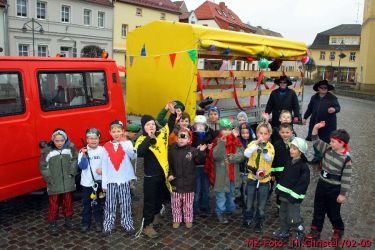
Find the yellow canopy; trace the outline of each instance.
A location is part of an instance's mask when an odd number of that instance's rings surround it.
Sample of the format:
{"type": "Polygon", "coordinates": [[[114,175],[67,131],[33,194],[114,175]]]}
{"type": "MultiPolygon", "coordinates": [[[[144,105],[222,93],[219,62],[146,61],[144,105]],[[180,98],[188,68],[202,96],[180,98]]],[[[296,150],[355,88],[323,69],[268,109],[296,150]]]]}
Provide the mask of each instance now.
{"type": "Polygon", "coordinates": [[[173,100],[179,100],[186,105],[186,111],[194,117],[196,107],[197,71],[198,55],[211,55],[216,53],[216,58],[222,54],[222,58],[248,56],[258,56],[272,58],[299,59],[307,53],[306,43],[279,38],[224,30],[203,26],[183,23],[163,21],[155,21],[129,32],[127,42],[126,66],[127,70],[126,89],[126,104],[128,113],[138,115],[147,114],[156,115],[167,102],[173,100]]]}

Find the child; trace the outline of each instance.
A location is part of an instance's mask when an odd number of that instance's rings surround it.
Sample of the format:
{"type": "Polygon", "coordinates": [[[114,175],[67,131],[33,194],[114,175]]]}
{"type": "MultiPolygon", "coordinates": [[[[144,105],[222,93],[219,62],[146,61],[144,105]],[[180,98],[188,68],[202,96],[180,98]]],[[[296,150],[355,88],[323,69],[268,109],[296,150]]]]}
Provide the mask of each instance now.
{"type": "Polygon", "coordinates": [[[346,130],[340,129],[332,132],[330,138],[330,145],[319,139],[318,134],[318,130],[327,124],[323,121],[314,126],[312,133],[312,139],[318,151],[323,155],[322,162],[322,169],[319,180],[317,184],[314,201],[314,211],[312,224],[310,233],[305,237],[309,239],[319,239],[324,224],[325,214],[327,214],[333,227],[333,232],[332,239],[337,241],[341,239],[344,233],[344,224],[340,215],[341,204],[346,201],[346,194],[350,187],[352,168],[352,162],[350,157],[348,144],[350,137],[346,130]]]}
{"type": "Polygon", "coordinates": [[[290,147],[290,156],[292,159],[290,163],[285,166],[281,174],[280,179],[276,187],[276,192],[280,197],[280,201],[281,201],[279,214],[280,222],[280,229],[272,234],[277,239],[284,240],[288,240],[290,227],[296,234],[295,236],[301,247],[304,239],[304,228],[302,224],[303,220],[300,213],[300,204],[304,199],[310,180],[310,173],[309,168],[306,162],[307,160],[305,156],[309,147],[304,139],[296,137],[292,141],[290,147]]]}
{"type": "MultiPolygon", "coordinates": [[[[206,160],[205,158],[198,158],[196,162],[196,181],[194,201],[194,214],[198,214],[200,212],[208,213],[210,209],[209,206],[209,190],[210,186],[209,179],[207,175],[204,171],[204,167],[206,160]]],[[[203,115],[197,115],[194,120],[193,129],[193,134],[192,147],[197,148],[204,145],[208,147],[212,147],[213,137],[213,131],[208,126],[206,117],[203,115]]],[[[208,149],[206,149],[207,154],[208,149]]]]}
{"type": "Polygon", "coordinates": [[[129,140],[134,144],[135,141],[137,137],[137,135],[141,129],[140,125],[132,123],[128,123],[126,127],[125,134],[125,140],[129,140]]]}
{"type": "Polygon", "coordinates": [[[243,148],[241,143],[237,137],[238,134],[231,133],[236,130],[232,130],[232,122],[226,118],[221,118],[219,124],[221,129],[219,135],[214,140],[212,149],[209,154],[210,154],[205,166],[205,171],[209,176],[211,185],[214,187],[216,198],[216,212],[219,223],[223,224],[227,224],[228,220],[225,218],[224,213],[233,213],[236,208],[234,201],[234,194],[235,188],[241,186],[241,180],[239,170],[239,164],[244,160],[243,153],[243,148]]]}
{"type": "MultiPolygon", "coordinates": [[[[294,136],[297,136],[294,130],[293,131],[292,114],[287,110],[282,110],[280,114],[279,120],[280,124],[286,123],[291,125],[294,136]]],[[[271,142],[273,143],[277,143],[276,142],[281,139],[279,131],[279,127],[275,127],[274,126],[273,131],[271,138],[271,142]]]]}
{"type": "Polygon", "coordinates": [[[243,123],[248,123],[248,117],[246,113],[242,111],[237,114],[237,119],[238,125],[241,125],[243,123]]]}
{"type": "Polygon", "coordinates": [[[258,125],[256,131],[257,137],[258,139],[250,143],[244,153],[245,157],[249,158],[248,165],[249,171],[247,187],[247,197],[246,210],[244,214],[244,225],[250,226],[252,223],[254,211],[252,209],[256,198],[257,200],[257,209],[255,219],[255,232],[259,233],[262,232],[263,223],[265,218],[264,208],[267,200],[270,187],[270,179],[271,167],[274,156],[274,148],[269,141],[272,131],[271,124],[262,122],[258,125]]]}
{"type": "MultiPolygon", "coordinates": [[[[281,123],[281,124],[278,130],[279,135],[281,139],[273,143],[274,148],[275,152],[275,156],[272,163],[271,174],[271,183],[273,184],[279,182],[279,178],[280,174],[283,170],[291,161],[290,152],[289,154],[290,148],[290,143],[293,137],[293,129],[291,123],[281,123]]],[[[276,204],[277,208],[280,208],[280,202],[279,197],[280,196],[276,195],[276,204]]],[[[272,185],[271,189],[274,186],[272,185]]]]}
{"type": "Polygon", "coordinates": [[[73,143],[71,143],[65,131],[60,128],[56,128],[51,136],[51,140],[48,144],[48,146],[42,149],[40,161],[40,168],[41,174],[47,185],[47,190],[49,197],[48,217],[49,225],[48,230],[49,234],[56,236],[58,235],[57,219],[58,219],[59,207],[60,200],[62,199],[63,212],[65,219],[65,227],[72,230],[74,226],[72,221],[73,211],[73,207],[72,192],[76,190],[75,180],[75,176],[77,173],[77,151],[73,143]]]}
{"type": "Polygon", "coordinates": [[[136,155],[133,150],[133,144],[129,141],[122,141],[124,132],[123,123],[118,120],[114,120],[110,125],[110,134],[113,140],[104,144],[105,151],[103,155],[102,170],[102,184],[103,190],[107,192],[106,196],[103,229],[103,233],[105,236],[111,234],[115,225],[117,202],[119,202],[121,211],[121,224],[127,234],[131,235],[135,232],[133,223],[131,207],[130,182],[131,180],[136,179],[131,161],[136,155]]]}
{"type": "Polygon", "coordinates": [[[218,123],[220,116],[220,111],[217,107],[213,106],[210,106],[208,110],[208,123],[209,128],[211,128],[213,132],[213,138],[215,138],[218,134],[220,130],[219,121],[218,123]]]}
{"type": "Polygon", "coordinates": [[[173,221],[173,228],[177,229],[182,221],[182,214],[181,209],[183,210],[185,225],[186,223],[186,228],[191,228],[193,220],[193,206],[195,183],[195,161],[199,158],[204,158],[205,156],[206,145],[202,144],[198,146],[198,149],[191,146],[192,135],[191,131],[186,128],[181,128],[178,132],[178,141],[169,148],[169,175],[168,179],[171,183],[172,187],[172,193],[171,198],[173,221]]]}
{"type": "Polygon", "coordinates": [[[87,147],[83,148],[80,152],[78,156],[78,160],[79,168],[82,170],[81,175],[82,197],[83,206],[81,232],[86,234],[90,229],[91,222],[91,218],[92,212],[95,218],[96,226],[96,232],[102,232],[102,207],[101,200],[99,197],[99,189],[98,184],[102,185],[101,184],[102,176],[102,156],[104,152],[104,148],[101,146],[99,146],[100,134],[99,130],[95,128],[90,128],[86,130],[86,135],[87,147]]]}

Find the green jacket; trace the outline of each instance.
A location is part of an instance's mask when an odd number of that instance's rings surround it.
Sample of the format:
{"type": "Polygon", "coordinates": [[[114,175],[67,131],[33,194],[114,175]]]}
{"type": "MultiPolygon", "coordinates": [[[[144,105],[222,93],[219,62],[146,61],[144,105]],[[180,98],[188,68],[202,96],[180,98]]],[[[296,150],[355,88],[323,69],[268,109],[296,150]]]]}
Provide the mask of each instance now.
{"type": "MultiPolygon", "coordinates": [[[[230,192],[230,180],[229,176],[228,165],[224,161],[227,156],[225,145],[225,141],[219,139],[216,146],[213,150],[213,157],[215,169],[215,179],[214,192],[230,192]]],[[[238,188],[241,184],[241,179],[240,175],[239,166],[244,160],[244,149],[241,147],[237,147],[236,153],[229,156],[229,163],[234,163],[234,179],[235,187],[238,188]]]]}
{"type": "Polygon", "coordinates": [[[47,190],[49,195],[58,194],[75,191],[76,187],[75,180],[76,173],[77,175],[78,165],[77,160],[78,156],[76,148],[71,142],[70,144],[66,149],[60,150],[53,149],[50,147],[46,147],[42,149],[40,160],[40,170],[43,177],[47,185],[47,190]]]}

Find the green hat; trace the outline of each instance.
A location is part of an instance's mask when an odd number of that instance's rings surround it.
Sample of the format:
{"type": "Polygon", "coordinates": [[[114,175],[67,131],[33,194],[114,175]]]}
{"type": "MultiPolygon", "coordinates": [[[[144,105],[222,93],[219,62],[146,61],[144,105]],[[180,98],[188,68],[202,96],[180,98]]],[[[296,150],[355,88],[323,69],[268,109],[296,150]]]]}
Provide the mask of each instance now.
{"type": "Polygon", "coordinates": [[[177,109],[178,108],[182,110],[180,111],[184,111],[185,110],[185,106],[184,105],[181,101],[177,100],[174,101],[175,105],[174,108],[177,109]]]}
{"type": "Polygon", "coordinates": [[[127,132],[131,132],[138,133],[140,131],[141,127],[139,124],[135,124],[131,123],[132,124],[127,124],[126,129],[127,132]]]}
{"type": "Polygon", "coordinates": [[[219,121],[219,123],[220,129],[233,128],[233,125],[231,120],[227,118],[221,118],[219,121]]]}
{"type": "Polygon", "coordinates": [[[301,153],[306,154],[308,150],[308,145],[304,139],[296,137],[295,136],[291,143],[292,145],[296,146],[301,153]]]}

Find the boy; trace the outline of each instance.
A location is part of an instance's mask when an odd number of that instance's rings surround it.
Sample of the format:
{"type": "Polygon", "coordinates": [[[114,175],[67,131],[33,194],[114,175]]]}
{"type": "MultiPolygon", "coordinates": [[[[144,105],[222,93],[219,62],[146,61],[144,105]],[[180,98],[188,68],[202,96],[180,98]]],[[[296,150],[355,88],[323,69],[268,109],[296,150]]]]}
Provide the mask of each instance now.
{"type": "Polygon", "coordinates": [[[219,122],[220,115],[220,111],[217,107],[213,106],[210,106],[208,110],[208,123],[209,128],[211,128],[213,132],[213,138],[215,138],[218,134],[220,130],[220,126],[218,120],[219,122]]]}
{"type": "Polygon", "coordinates": [[[75,180],[75,176],[77,173],[77,151],[73,143],[71,143],[65,131],[60,128],[56,128],[51,136],[51,140],[48,144],[48,146],[42,149],[40,160],[40,172],[47,185],[48,198],[49,202],[48,213],[48,217],[49,225],[48,230],[49,234],[57,237],[58,233],[57,221],[58,217],[60,199],[63,199],[62,203],[65,220],[64,226],[69,229],[73,229],[74,226],[72,221],[73,211],[73,205],[72,192],[76,190],[75,180]]]}
{"type": "Polygon", "coordinates": [[[125,140],[129,140],[134,144],[135,141],[137,137],[137,135],[141,129],[140,125],[132,123],[128,123],[126,127],[125,134],[125,140]]]}
{"type": "Polygon", "coordinates": [[[349,147],[348,145],[350,137],[346,130],[341,129],[333,131],[330,136],[330,145],[319,139],[318,134],[318,130],[327,124],[323,121],[313,126],[312,139],[318,151],[323,155],[322,162],[322,169],[319,180],[317,184],[314,201],[314,211],[312,224],[310,233],[305,237],[309,239],[319,239],[324,224],[325,214],[327,214],[333,227],[333,231],[332,240],[340,240],[344,234],[344,224],[340,212],[341,206],[346,200],[346,194],[350,187],[352,168],[352,163],[349,152],[349,147]]]}
{"type": "Polygon", "coordinates": [[[78,156],[78,161],[79,167],[82,171],[81,173],[82,199],[83,204],[82,219],[81,232],[86,233],[90,230],[91,220],[91,215],[93,214],[95,219],[96,225],[96,232],[102,232],[102,206],[98,191],[98,184],[101,184],[102,176],[102,156],[104,152],[104,148],[101,146],[99,146],[100,134],[99,130],[95,128],[90,128],[86,130],[86,135],[87,147],[82,148],[78,156]]]}
{"type": "Polygon", "coordinates": [[[250,143],[244,153],[245,157],[249,158],[248,165],[249,173],[248,177],[246,210],[244,214],[243,225],[250,228],[254,216],[253,205],[257,199],[257,209],[255,217],[256,222],[255,227],[255,232],[259,233],[262,232],[263,223],[265,218],[265,205],[267,200],[270,187],[271,173],[271,167],[275,152],[273,146],[269,141],[272,131],[271,125],[266,122],[258,124],[256,131],[257,137],[258,139],[250,143]]]}
{"type": "Polygon", "coordinates": [[[236,134],[231,121],[226,118],[221,118],[219,124],[221,129],[218,136],[215,139],[213,143],[213,150],[210,151],[209,156],[209,160],[206,160],[205,171],[209,176],[211,184],[214,188],[216,199],[216,213],[219,223],[223,224],[227,224],[228,220],[225,218],[224,213],[233,213],[237,207],[234,202],[235,196],[234,192],[236,187],[240,187],[241,183],[241,179],[239,171],[239,164],[244,160],[242,144],[238,138],[238,134],[236,134]]]}
{"type": "MultiPolygon", "coordinates": [[[[291,111],[286,110],[282,110],[280,114],[279,120],[280,124],[286,123],[291,125],[294,136],[298,136],[294,133],[296,132],[293,130],[292,116],[290,112],[291,111]]],[[[279,127],[275,127],[274,126],[273,131],[271,138],[271,142],[274,143],[281,139],[279,131],[279,127]]]]}
{"type": "Polygon", "coordinates": [[[281,174],[280,179],[276,187],[276,192],[280,197],[280,209],[279,213],[280,223],[280,230],[273,233],[273,236],[277,239],[288,241],[290,227],[296,234],[295,236],[301,247],[304,239],[304,228],[302,224],[303,220],[300,213],[300,204],[304,199],[310,180],[310,173],[308,165],[306,163],[306,159],[305,155],[308,149],[308,146],[305,140],[295,137],[290,144],[290,157],[292,158],[291,162],[286,165],[285,166],[281,174]]]}
{"type": "Polygon", "coordinates": [[[127,234],[131,235],[135,232],[133,223],[131,207],[130,182],[131,180],[136,179],[131,161],[133,159],[135,159],[136,155],[133,150],[133,144],[129,141],[122,141],[124,132],[123,123],[118,120],[114,120],[110,125],[110,134],[113,140],[104,144],[105,151],[103,155],[102,176],[102,189],[107,192],[105,204],[105,208],[103,228],[103,235],[110,235],[115,225],[117,201],[120,203],[121,215],[121,224],[127,234]]]}
{"type": "Polygon", "coordinates": [[[172,186],[172,193],[171,198],[173,221],[173,228],[177,229],[182,221],[182,209],[183,211],[185,224],[188,229],[192,227],[193,217],[193,206],[195,183],[195,162],[200,158],[204,158],[205,156],[206,145],[199,145],[198,149],[191,146],[192,136],[191,131],[186,128],[181,128],[178,132],[178,141],[169,148],[169,175],[168,179],[172,186]]]}
{"type": "MultiPolygon", "coordinates": [[[[293,129],[291,124],[289,123],[281,123],[280,127],[278,131],[279,135],[281,139],[277,141],[273,144],[275,152],[275,157],[272,163],[271,174],[272,182],[274,183],[278,183],[280,174],[283,170],[291,161],[290,153],[289,152],[290,148],[290,144],[292,140],[293,136],[293,129]]],[[[279,197],[280,196],[276,195],[276,204],[277,208],[280,208],[280,202],[279,197]]]]}

